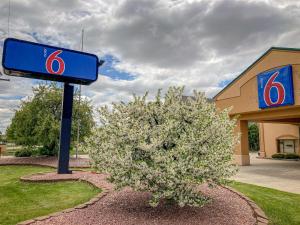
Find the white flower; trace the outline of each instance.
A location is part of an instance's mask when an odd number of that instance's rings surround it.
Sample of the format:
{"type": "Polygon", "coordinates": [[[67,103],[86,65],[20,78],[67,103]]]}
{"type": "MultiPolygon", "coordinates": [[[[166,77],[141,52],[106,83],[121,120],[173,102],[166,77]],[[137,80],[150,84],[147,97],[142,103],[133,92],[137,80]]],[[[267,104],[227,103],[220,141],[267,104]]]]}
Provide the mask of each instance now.
{"type": "Polygon", "coordinates": [[[233,158],[233,149],[238,138],[234,137],[233,129],[235,125],[235,120],[229,120],[228,111],[217,111],[213,103],[209,103],[202,93],[194,92],[193,98],[183,99],[183,88],[171,87],[162,100],[159,91],[155,102],[146,101],[146,95],[142,97],[135,96],[134,101],[127,103],[114,104],[111,111],[106,107],[99,108],[99,113],[101,124],[86,141],[85,149],[90,155],[93,165],[101,171],[109,173],[111,182],[115,183],[117,188],[129,186],[138,191],[148,191],[152,193],[151,205],[156,206],[162,198],[175,201],[180,205],[201,206],[209,200],[196,190],[196,186],[201,183],[218,184],[235,173],[236,167],[232,164],[233,158]]]}

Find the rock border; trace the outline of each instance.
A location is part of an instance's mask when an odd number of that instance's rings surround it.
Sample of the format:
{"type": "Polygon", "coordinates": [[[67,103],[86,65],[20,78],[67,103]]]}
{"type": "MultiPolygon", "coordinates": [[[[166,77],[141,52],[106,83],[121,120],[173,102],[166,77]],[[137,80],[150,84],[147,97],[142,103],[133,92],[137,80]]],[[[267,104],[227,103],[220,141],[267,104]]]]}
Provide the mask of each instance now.
{"type": "Polygon", "coordinates": [[[44,216],[42,216],[31,219],[17,223],[17,225],[29,225],[34,223],[38,221],[42,221],[51,218],[55,217],[78,210],[82,209],[94,204],[109,193],[109,191],[107,188],[98,185],[91,180],[88,179],[88,177],[84,176],[84,173],[94,174],[90,172],[84,172],[83,174],[82,172],[82,177],[78,177],[58,178],[50,180],[51,179],[34,179],[33,176],[40,175],[45,175],[50,173],[38,173],[21,177],[20,176],[20,180],[24,182],[35,183],[39,183],[43,182],[48,183],[54,182],[71,181],[82,181],[92,185],[97,188],[103,190],[99,194],[94,197],[87,202],[78,205],[67,209],[44,216]]]}
{"type": "MultiPolygon", "coordinates": [[[[38,173],[21,177],[20,180],[24,182],[30,182],[34,183],[45,182],[49,182],[72,181],[81,181],[86,182],[92,185],[97,188],[102,189],[102,192],[97,195],[93,198],[87,202],[78,205],[71,208],[66,209],[62,211],[53,213],[45,216],[42,216],[28,220],[17,223],[17,225],[29,225],[34,223],[38,221],[42,221],[50,218],[59,216],[63,214],[73,212],[73,211],[82,209],[94,204],[100,200],[109,193],[109,189],[94,183],[92,179],[91,181],[87,175],[98,174],[100,173],[84,172],[74,174],[67,177],[61,176],[62,177],[57,177],[53,179],[45,178],[39,178],[37,179],[33,176],[40,175],[46,175],[50,173],[38,173]]],[[[261,208],[257,206],[257,204],[245,195],[230,187],[222,185],[222,187],[237,195],[241,198],[246,201],[246,202],[250,207],[253,213],[253,217],[256,219],[255,225],[269,225],[269,220],[261,208]]]]}
{"type": "Polygon", "coordinates": [[[223,186],[222,184],[222,187],[236,194],[247,202],[247,203],[251,208],[253,212],[253,215],[256,220],[256,225],[267,225],[269,224],[269,220],[267,216],[265,214],[263,210],[252,200],[246,196],[235,189],[228,186],[223,186]]]}

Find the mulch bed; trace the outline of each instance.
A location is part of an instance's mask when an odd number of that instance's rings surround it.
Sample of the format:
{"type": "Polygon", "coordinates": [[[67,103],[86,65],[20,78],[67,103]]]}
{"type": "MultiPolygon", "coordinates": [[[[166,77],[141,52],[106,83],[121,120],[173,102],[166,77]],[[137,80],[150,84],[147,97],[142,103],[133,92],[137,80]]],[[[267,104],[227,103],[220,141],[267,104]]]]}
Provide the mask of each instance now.
{"type": "MultiPolygon", "coordinates": [[[[24,222],[19,224],[52,225],[70,224],[75,225],[131,225],[135,224],[139,225],[143,224],[176,225],[190,224],[215,225],[250,225],[259,224],[253,206],[245,198],[229,189],[222,187],[211,189],[204,185],[199,188],[206,195],[211,197],[213,200],[202,208],[192,207],[181,207],[161,204],[154,209],[147,204],[150,197],[149,193],[136,192],[128,188],[118,191],[113,191],[113,186],[106,181],[107,176],[102,174],[97,174],[89,172],[74,172],[73,174],[59,175],[54,173],[46,174],[39,174],[28,177],[26,177],[20,179],[32,182],[41,181],[76,180],[84,180],[92,184],[105,190],[104,192],[89,202],[80,206],[47,216],[24,222]]],[[[260,224],[267,224],[267,219],[266,222],[260,224]]]]}
{"type": "MultiPolygon", "coordinates": [[[[56,168],[58,163],[58,161],[57,157],[16,157],[12,158],[1,158],[0,161],[0,165],[34,165],[47,166],[56,168]]],[[[80,158],[76,159],[74,158],[70,158],[70,167],[86,168],[90,167],[89,163],[89,159],[80,158]]]]}

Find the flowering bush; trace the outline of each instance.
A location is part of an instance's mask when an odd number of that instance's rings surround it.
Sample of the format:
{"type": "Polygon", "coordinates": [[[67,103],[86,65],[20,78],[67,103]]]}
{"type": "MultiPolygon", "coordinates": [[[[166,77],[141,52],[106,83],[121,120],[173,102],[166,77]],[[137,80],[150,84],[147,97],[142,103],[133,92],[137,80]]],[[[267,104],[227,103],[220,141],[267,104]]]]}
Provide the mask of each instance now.
{"type": "Polygon", "coordinates": [[[152,195],[150,205],[157,206],[161,198],[177,202],[181,206],[187,205],[194,206],[203,206],[209,199],[201,194],[196,188],[199,184],[206,183],[212,185],[217,184],[234,174],[236,167],[232,164],[233,148],[236,142],[233,132],[235,121],[229,119],[227,110],[218,112],[213,103],[209,103],[202,93],[194,92],[194,96],[183,98],[183,88],[170,87],[162,100],[159,90],[155,101],[146,101],[147,95],[140,97],[134,97],[134,101],[127,103],[113,104],[113,108],[102,107],[99,111],[101,126],[95,129],[86,142],[85,150],[89,153],[93,164],[99,171],[110,173],[110,181],[114,183],[117,189],[128,186],[138,191],[149,191],[152,195]]]}

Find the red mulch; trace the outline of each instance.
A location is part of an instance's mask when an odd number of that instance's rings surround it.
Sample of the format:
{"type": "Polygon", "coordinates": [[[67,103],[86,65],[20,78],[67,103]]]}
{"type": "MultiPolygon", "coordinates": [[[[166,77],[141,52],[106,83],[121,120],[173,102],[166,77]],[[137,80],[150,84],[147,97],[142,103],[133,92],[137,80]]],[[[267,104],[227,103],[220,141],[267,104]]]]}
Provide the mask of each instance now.
{"type": "Polygon", "coordinates": [[[144,224],[159,225],[182,225],[186,224],[217,225],[251,225],[255,224],[256,220],[253,215],[253,211],[246,201],[236,194],[224,188],[220,187],[210,189],[204,185],[200,188],[202,192],[212,198],[212,202],[201,208],[191,207],[181,207],[161,204],[156,208],[152,208],[147,204],[150,197],[149,193],[134,192],[129,187],[117,192],[112,190],[112,185],[107,182],[105,175],[83,172],[79,172],[72,175],[58,175],[54,173],[46,175],[36,175],[31,178],[38,180],[43,180],[52,179],[58,176],[62,179],[72,176],[78,177],[83,175],[97,186],[103,187],[110,192],[94,204],[82,209],[77,209],[71,212],[66,212],[58,216],[52,217],[42,221],[37,221],[32,224],[39,225],[43,224],[48,225],[127,225],[131,225],[135,224],[140,225],[144,224]]]}

